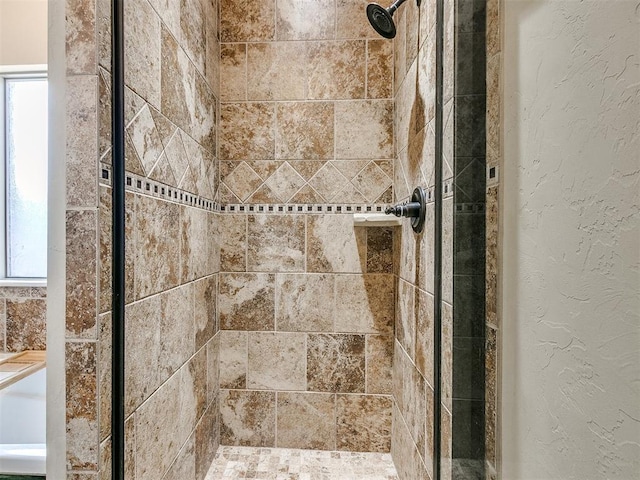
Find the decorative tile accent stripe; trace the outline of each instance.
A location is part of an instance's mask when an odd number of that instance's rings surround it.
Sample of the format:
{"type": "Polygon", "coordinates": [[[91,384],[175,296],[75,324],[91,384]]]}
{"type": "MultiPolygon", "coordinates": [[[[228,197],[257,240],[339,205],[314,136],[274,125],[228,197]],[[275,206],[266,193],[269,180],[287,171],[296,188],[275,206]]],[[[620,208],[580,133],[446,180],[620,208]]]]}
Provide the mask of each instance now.
{"type": "MultiPolygon", "coordinates": [[[[388,204],[374,204],[370,205],[354,204],[335,204],[331,203],[323,204],[220,204],[210,199],[158,182],[137,174],[126,172],[126,190],[209,211],[223,213],[297,214],[308,213],[341,214],[383,212],[388,204]]],[[[100,163],[101,169],[99,183],[105,186],[111,186],[111,165],[100,163]]],[[[453,179],[449,178],[443,182],[443,198],[453,197],[453,179]]],[[[484,204],[458,204],[465,205],[463,213],[479,213],[484,211],[484,204]],[[470,211],[468,205],[473,205],[470,211]]],[[[427,189],[427,203],[433,203],[435,199],[434,192],[436,187],[432,186],[427,189]]]]}

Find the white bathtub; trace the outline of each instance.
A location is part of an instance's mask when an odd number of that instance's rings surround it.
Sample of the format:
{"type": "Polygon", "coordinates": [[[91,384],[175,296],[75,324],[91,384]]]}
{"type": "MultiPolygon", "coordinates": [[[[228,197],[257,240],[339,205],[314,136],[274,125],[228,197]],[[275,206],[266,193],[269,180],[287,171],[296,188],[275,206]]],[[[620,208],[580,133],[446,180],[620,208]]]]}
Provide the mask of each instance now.
{"type": "Polygon", "coordinates": [[[46,475],[46,369],[42,369],[0,391],[0,474],[46,475]]]}

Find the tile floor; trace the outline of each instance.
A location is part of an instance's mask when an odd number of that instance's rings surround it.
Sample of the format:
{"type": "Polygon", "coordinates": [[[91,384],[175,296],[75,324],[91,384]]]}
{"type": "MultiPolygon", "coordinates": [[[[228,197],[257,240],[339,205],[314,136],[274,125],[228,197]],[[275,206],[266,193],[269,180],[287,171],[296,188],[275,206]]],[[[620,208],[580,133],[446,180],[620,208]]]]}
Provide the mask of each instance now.
{"type": "Polygon", "coordinates": [[[209,471],[205,480],[234,479],[277,480],[399,480],[390,454],[370,453],[338,452],[274,448],[235,447],[221,446],[209,471]]]}

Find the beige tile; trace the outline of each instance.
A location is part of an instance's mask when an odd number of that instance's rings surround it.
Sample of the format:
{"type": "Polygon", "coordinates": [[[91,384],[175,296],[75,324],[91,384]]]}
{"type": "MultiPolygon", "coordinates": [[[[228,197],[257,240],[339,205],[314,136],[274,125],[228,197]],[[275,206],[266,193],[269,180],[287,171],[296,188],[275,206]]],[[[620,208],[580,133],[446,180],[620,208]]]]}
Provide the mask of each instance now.
{"type": "Polygon", "coordinates": [[[311,391],[362,393],[365,389],[365,335],[309,334],[307,340],[307,388],[311,391]]]}
{"type": "Polygon", "coordinates": [[[307,44],[307,94],[309,99],[360,99],[365,97],[366,57],[366,46],[364,41],[356,40],[348,41],[314,42],[307,44]]]}
{"type": "Polygon", "coordinates": [[[65,374],[66,378],[66,425],[67,439],[66,460],[69,470],[97,470],[99,454],[99,441],[97,375],[97,357],[96,342],[86,342],[74,343],[66,342],[65,374]]]}
{"type": "Polygon", "coordinates": [[[299,191],[302,186],[305,185],[305,181],[295,170],[289,163],[285,162],[266,180],[266,186],[270,188],[273,193],[277,196],[280,202],[284,203],[288,202],[295,193],[299,191]]]}
{"type": "Polygon", "coordinates": [[[125,37],[125,83],[148,102],[156,107],[160,107],[161,87],[161,21],[157,14],[147,0],[134,0],[124,4],[124,22],[128,33],[125,37]]]}
{"type": "Polygon", "coordinates": [[[111,428],[111,396],[112,374],[111,370],[112,362],[112,326],[111,313],[107,313],[99,316],[98,359],[99,387],[99,404],[100,408],[99,413],[100,428],[99,437],[101,441],[105,440],[110,434],[111,428]]]}
{"type": "Polygon", "coordinates": [[[335,328],[337,332],[358,333],[380,333],[389,334],[393,333],[394,317],[395,283],[393,275],[377,274],[366,274],[362,275],[336,275],[336,305],[335,328]]]}
{"type": "Polygon", "coordinates": [[[397,27],[397,34],[394,40],[394,86],[396,93],[405,80],[406,72],[406,54],[407,50],[406,39],[406,17],[404,9],[400,9],[396,14],[394,19],[397,27]]]}
{"type": "Polygon", "coordinates": [[[391,442],[392,398],[385,396],[361,395],[337,395],[336,417],[337,421],[337,450],[377,452],[389,452],[391,448],[391,442]]]}
{"type": "Polygon", "coordinates": [[[180,33],[181,45],[202,76],[205,74],[206,42],[207,38],[206,30],[205,3],[200,0],[180,0],[180,33]]]}
{"type": "Polygon", "coordinates": [[[334,299],[334,285],[335,281],[333,275],[297,274],[278,274],[276,278],[276,325],[278,331],[323,332],[333,331],[334,327],[335,304],[334,299]]]}
{"type": "Polygon", "coordinates": [[[248,349],[248,341],[247,332],[227,331],[220,331],[220,387],[226,389],[242,389],[246,388],[248,349]]]}
{"type": "Polygon", "coordinates": [[[0,336],[1,340],[6,333],[6,351],[11,352],[20,352],[26,350],[46,350],[46,299],[16,299],[6,299],[6,318],[2,318],[5,323],[4,328],[0,336]]]}
{"type": "MultiPolygon", "coordinates": [[[[209,408],[198,424],[195,434],[195,453],[196,479],[204,479],[215,457],[217,451],[220,444],[218,407],[217,403],[209,408]]],[[[180,477],[180,480],[189,477],[180,477]]]]}
{"type": "Polygon", "coordinates": [[[367,233],[367,273],[393,273],[393,263],[394,259],[393,254],[393,228],[368,228],[367,233]]]}
{"type": "Polygon", "coordinates": [[[433,386],[433,376],[434,368],[433,364],[434,328],[434,301],[433,296],[419,289],[416,289],[415,297],[416,333],[416,345],[415,362],[417,367],[425,378],[429,385],[433,386]]]}
{"type": "Polygon", "coordinates": [[[187,284],[163,293],[160,297],[160,318],[150,325],[159,325],[161,337],[160,360],[160,380],[164,381],[184,364],[195,352],[195,334],[193,284],[187,284]]]}
{"type": "Polygon", "coordinates": [[[248,354],[247,387],[251,389],[288,390],[305,390],[306,386],[305,355],[305,333],[293,333],[249,332],[248,337],[248,354]]]}
{"type": "Polygon", "coordinates": [[[486,313],[487,323],[494,326],[498,326],[497,305],[498,257],[498,187],[491,187],[487,189],[486,204],[486,301],[486,313]]]}
{"type": "Polygon", "coordinates": [[[427,419],[426,414],[427,409],[426,402],[426,387],[424,379],[420,373],[411,362],[407,362],[403,371],[404,375],[404,403],[405,409],[403,414],[413,440],[417,447],[419,452],[424,452],[425,448],[425,443],[426,427],[427,421],[431,422],[433,419],[427,419]]]}
{"type": "Polygon", "coordinates": [[[67,74],[96,74],[97,65],[96,9],[94,1],[84,0],[67,0],[65,9],[66,17],[66,58],[67,74]]]}
{"type": "Polygon", "coordinates": [[[365,271],[366,259],[366,239],[364,229],[354,229],[352,218],[348,215],[329,215],[314,215],[308,217],[307,226],[307,271],[312,272],[361,273],[365,271]]]}
{"type": "Polygon", "coordinates": [[[228,330],[273,330],[274,326],[275,288],[275,275],[265,274],[234,274],[220,274],[219,301],[220,328],[228,330]]]}
{"type": "Polygon", "coordinates": [[[333,39],[335,34],[335,9],[333,0],[277,0],[276,25],[277,40],[308,40],[333,39]]]}
{"type": "Polygon", "coordinates": [[[135,417],[136,441],[136,478],[161,478],[178,454],[182,445],[186,442],[195,426],[196,414],[196,399],[188,368],[185,367],[178,371],[153,394],[138,410],[135,417]]]}
{"type": "Polygon", "coordinates": [[[317,192],[309,185],[304,185],[290,200],[290,202],[296,204],[315,204],[322,203],[323,199],[318,192],[317,192]]]}
{"type": "Polygon", "coordinates": [[[275,150],[274,130],[275,126],[275,108],[273,104],[259,103],[244,103],[242,104],[226,104],[221,106],[220,154],[221,160],[241,160],[245,159],[260,160],[274,158],[275,150]]]}
{"type": "MultiPolygon", "coordinates": [[[[368,21],[366,15],[366,7],[370,2],[367,0],[336,0],[336,14],[337,16],[336,35],[338,39],[376,38],[380,38],[368,21]]],[[[392,46],[394,42],[386,40],[392,46]]]]}
{"type": "Polygon", "coordinates": [[[419,44],[419,21],[420,11],[417,2],[407,2],[405,7],[406,27],[406,66],[408,71],[410,65],[414,62],[417,56],[419,44]]]}
{"type": "Polygon", "coordinates": [[[497,338],[498,333],[494,328],[486,327],[485,368],[485,449],[487,461],[493,465],[497,465],[497,458],[496,454],[498,450],[497,439],[497,377],[497,357],[498,353],[497,338]]]}
{"type": "Polygon", "coordinates": [[[247,219],[247,215],[219,215],[221,234],[220,258],[221,266],[221,270],[228,272],[240,272],[246,270],[246,239],[247,219]]]}
{"type": "Polygon", "coordinates": [[[453,304],[453,230],[454,226],[453,211],[453,197],[443,199],[442,214],[442,278],[442,300],[450,304],[453,304]]]}
{"type": "Polygon", "coordinates": [[[195,478],[196,467],[195,458],[195,436],[192,435],[182,447],[169,469],[163,477],[166,480],[178,480],[190,478],[195,478]]]}
{"type": "Polygon", "coordinates": [[[450,412],[445,408],[443,408],[441,418],[441,480],[452,480],[452,417],[450,412]]]}
{"type": "Polygon", "coordinates": [[[305,268],[305,217],[301,215],[248,215],[248,228],[247,267],[248,271],[265,272],[302,272],[305,268]]]}
{"type": "Polygon", "coordinates": [[[196,420],[201,418],[204,414],[208,406],[207,377],[207,353],[206,348],[202,348],[187,362],[187,370],[185,381],[192,385],[195,398],[196,410],[196,420]]]}
{"type": "Polygon", "coordinates": [[[353,179],[351,183],[364,197],[368,203],[374,203],[388,188],[392,187],[392,178],[385,173],[383,169],[378,166],[375,162],[369,162],[366,167],[357,174],[353,179]]]}
{"type": "Polygon", "coordinates": [[[332,159],[334,152],[334,103],[315,102],[313,103],[293,102],[278,104],[276,111],[277,118],[276,137],[276,158],[281,159],[311,160],[318,159],[332,159]]]}
{"type": "Polygon", "coordinates": [[[336,450],[335,405],[335,394],[309,393],[296,393],[280,392],[277,396],[277,447],[283,448],[336,450]]]}
{"type": "Polygon", "coordinates": [[[149,107],[145,106],[132,121],[127,128],[127,132],[138,155],[142,162],[143,167],[146,174],[150,173],[163,151],[163,147],[160,136],[157,129],[149,107]]]}
{"type": "Polygon", "coordinates": [[[66,166],[67,172],[66,189],[67,207],[95,207],[98,203],[97,180],[97,161],[98,154],[96,137],[98,126],[97,96],[98,92],[97,77],[91,76],[76,76],[67,78],[66,89],[66,130],[75,133],[66,137],[66,166]]]}
{"type": "Polygon", "coordinates": [[[335,166],[330,163],[326,163],[309,181],[309,185],[327,202],[333,201],[345,187],[351,187],[347,179],[335,166]]]}
{"type": "Polygon", "coordinates": [[[396,336],[400,343],[412,360],[415,358],[415,309],[415,288],[412,284],[400,279],[398,285],[398,297],[396,315],[396,336]]]}
{"type": "Polygon", "coordinates": [[[276,399],[276,392],[267,392],[236,390],[221,390],[220,413],[221,417],[220,426],[220,442],[224,445],[232,445],[270,447],[275,447],[276,399]]]}
{"type": "Polygon", "coordinates": [[[393,87],[394,83],[393,74],[393,42],[386,40],[367,40],[367,98],[392,98],[394,92],[393,87]]]}
{"type": "Polygon", "coordinates": [[[397,408],[393,407],[392,434],[392,440],[391,453],[398,470],[398,477],[414,480],[427,480],[432,477],[427,475],[426,468],[415,445],[397,408]]]}
{"type": "Polygon", "coordinates": [[[366,358],[367,362],[366,379],[366,393],[373,394],[392,394],[392,372],[393,350],[394,339],[392,335],[366,335],[366,358]]]}
{"type": "Polygon", "coordinates": [[[335,108],[336,122],[336,157],[340,159],[350,159],[367,158],[374,159],[393,158],[393,102],[385,100],[371,100],[367,101],[341,102],[337,103],[335,108]],[[363,125],[362,118],[370,119],[363,125]]]}
{"type": "Polygon", "coordinates": [[[213,273],[213,254],[212,250],[213,242],[213,238],[205,233],[208,231],[209,223],[209,217],[215,214],[199,208],[182,206],[181,209],[181,230],[182,234],[181,245],[181,273],[182,283],[186,283],[213,273]]]}
{"type": "Polygon", "coordinates": [[[209,404],[213,406],[217,409],[218,405],[220,385],[220,359],[220,346],[221,332],[219,332],[206,344],[207,354],[207,391],[209,404]]]}
{"type": "Polygon", "coordinates": [[[135,248],[136,256],[135,261],[136,269],[135,274],[136,298],[142,298],[148,295],[162,291],[177,285],[179,280],[179,242],[174,241],[174,237],[166,233],[179,231],[180,207],[176,204],[142,196],[137,196],[136,203],[135,248]]]}
{"type": "Polygon", "coordinates": [[[247,100],[247,44],[222,44],[220,52],[220,74],[221,78],[220,89],[220,99],[224,102],[242,100],[247,100]]]}
{"type": "Polygon", "coordinates": [[[223,14],[220,21],[220,37],[222,42],[266,41],[275,39],[275,0],[266,0],[258,2],[248,2],[240,0],[220,0],[220,10],[223,14]]]}
{"type": "Polygon", "coordinates": [[[305,60],[305,47],[303,43],[295,42],[274,42],[266,43],[248,44],[247,49],[247,100],[263,101],[268,100],[300,100],[305,98],[306,67],[305,60]]]}
{"type": "Polygon", "coordinates": [[[235,165],[237,167],[222,179],[225,186],[239,199],[244,202],[259,188],[263,181],[253,169],[245,162],[240,163],[235,165]]]}
{"type": "MultiPolygon", "coordinates": [[[[97,296],[96,280],[98,275],[97,266],[97,213],[92,210],[89,211],[67,211],[66,240],[67,244],[66,267],[67,284],[66,289],[66,329],[68,338],[96,338],[97,296]]],[[[8,326],[11,325],[11,309],[8,307],[8,326]]],[[[39,315],[34,315],[36,323],[39,315]]]]}
{"type": "Polygon", "coordinates": [[[449,304],[442,302],[442,346],[441,369],[442,375],[441,379],[442,397],[442,403],[448,410],[452,411],[453,381],[453,307],[449,304]]]}
{"type": "Polygon", "coordinates": [[[194,312],[196,343],[196,349],[199,349],[212,339],[217,330],[217,291],[218,275],[214,275],[204,278],[194,283],[194,312]]]}

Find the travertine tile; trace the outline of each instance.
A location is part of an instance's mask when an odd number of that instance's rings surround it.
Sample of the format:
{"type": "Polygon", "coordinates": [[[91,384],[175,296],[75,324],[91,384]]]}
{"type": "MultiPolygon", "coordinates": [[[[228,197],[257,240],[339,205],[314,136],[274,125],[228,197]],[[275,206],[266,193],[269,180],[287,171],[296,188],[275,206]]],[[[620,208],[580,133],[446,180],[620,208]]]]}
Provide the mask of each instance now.
{"type": "Polygon", "coordinates": [[[427,409],[426,400],[426,387],[424,379],[420,373],[411,362],[406,362],[403,369],[404,397],[404,405],[405,409],[402,413],[409,429],[412,438],[417,447],[419,452],[424,452],[425,446],[426,424],[433,419],[427,419],[426,414],[427,409]]]}
{"type": "Polygon", "coordinates": [[[260,160],[274,158],[275,150],[274,130],[275,124],[275,108],[273,104],[261,103],[235,103],[221,105],[220,156],[222,160],[241,160],[245,159],[260,160]]]}
{"type": "Polygon", "coordinates": [[[386,40],[369,40],[367,43],[367,98],[391,98],[393,95],[393,42],[386,40]]]}
{"type": "Polygon", "coordinates": [[[392,186],[392,178],[385,173],[380,167],[373,162],[369,162],[366,167],[355,176],[351,182],[354,187],[363,195],[367,203],[374,203],[379,196],[386,190],[392,186]]]}
{"type": "MultiPolygon", "coordinates": [[[[247,44],[247,55],[246,72],[247,84],[246,91],[248,100],[264,101],[269,100],[301,100],[305,98],[306,67],[305,62],[305,47],[303,43],[295,42],[273,42],[269,43],[247,44]]],[[[240,79],[234,79],[235,83],[240,79]]]]}
{"type": "Polygon", "coordinates": [[[278,331],[321,332],[331,332],[334,328],[334,313],[335,309],[334,294],[334,287],[335,281],[334,276],[322,274],[318,275],[312,274],[278,274],[276,278],[276,327],[278,331]]]}
{"type": "Polygon", "coordinates": [[[159,326],[161,338],[160,359],[160,380],[164,381],[186,362],[195,352],[195,334],[193,284],[186,284],[163,293],[160,297],[160,318],[151,324],[159,326]]]}
{"type": "Polygon", "coordinates": [[[207,475],[206,480],[216,480],[222,478],[238,479],[245,478],[248,472],[268,478],[318,478],[347,479],[352,480],[358,478],[373,480],[399,480],[390,454],[376,453],[366,453],[275,448],[233,447],[221,446],[207,475]]]}
{"type": "Polygon", "coordinates": [[[363,393],[365,389],[365,335],[309,334],[307,338],[307,389],[313,391],[363,393]]]}
{"type": "Polygon", "coordinates": [[[337,421],[337,446],[339,450],[379,452],[385,453],[391,450],[391,442],[392,398],[385,396],[361,395],[339,395],[337,397],[336,417],[337,421]]]}
{"type": "Polygon", "coordinates": [[[453,307],[449,304],[442,302],[442,340],[441,374],[442,402],[448,410],[452,410],[453,384],[453,307]]]}
{"type": "Polygon", "coordinates": [[[185,382],[190,383],[192,386],[195,399],[196,419],[202,418],[208,405],[207,378],[207,353],[206,348],[202,348],[187,362],[187,371],[185,374],[185,382]]]}
{"type": "Polygon", "coordinates": [[[393,409],[391,453],[398,471],[398,477],[402,479],[421,480],[427,480],[430,478],[427,474],[425,465],[409,433],[398,409],[395,406],[393,409]]]}
{"type": "Polygon", "coordinates": [[[360,99],[365,97],[366,57],[366,48],[365,41],[357,40],[348,41],[314,42],[307,45],[307,94],[309,99],[360,99]]]}
{"type": "Polygon", "coordinates": [[[417,2],[408,2],[404,12],[406,24],[406,55],[405,59],[407,71],[417,56],[419,44],[419,7],[417,6],[417,2]]]}
{"type": "Polygon", "coordinates": [[[247,332],[227,331],[220,331],[220,387],[226,389],[242,389],[246,388],[246,384],[248,353],[248,341],[247,332]]]}
{"type": "Polygon", "coordinates": [[[497,286],[498,264],[498,187],[491,187],[487,189],[486,204],[486,282],[486,313],[487,323],[494,326],[498,326],[497,307],[497,286]]]}
{"type": "Polygon", "coordinates": [[[454,218],[453,197],[443,199],[442,212],[442,300],[450,304],[453,304],[453,265],[454,259],[453,248],[454,250],[453,239],[454,218]]]}
{"type": "Polygon", "coordinates": [[[206,40],[207,40],[206,29],[205,3],[198,0],[180,0],[180,37],[179,35],[181,45],[202,76],[205,74],[206,40]]]}
{"type": "Polygon", "coordinates": [[[485,398],[485,456],[487,460],[492,465],[497,465],[497,460],[496,456],[497,448],[496,442],[497,426],[497,350],[497,331],[490,327],[486,328],[485,365],[485,382],[486,387],[485,398]]]}
{"type": "Polygon", "coordinates": [[[95,207],[98,203],[97,180],[96,181],[98,149],[96,138],[98,123],[97,97],[98,93],[97,77],[91,76],[75,76],[67,78],[66,86],[66,130],[75,133],[66,137],[66,195],[68,207],[95,207]]]}
{"type": "Polygon", "coordinates": [[[366,358],[367,362],[366,379],[366,393],[373,394],[392,394],[392,375],[393,371],[392,367],[394,339],[392,335],[366,335],[366,358]]]}
{"type": "Polygon", "coordinates": [[[213,273],[212,264],[213,256],[212,248],[216,234],[208,235],[209,217],[215,215],[202,209],[186,206],[181,207],[181,208],[181,278],[183,283],[197,279],[213,273]]]}
{"type": "Polygon", "coordinates": [[[275,0],[268,0],[257,2],[247,2],[240,0],[220,0],[220,11],[224,13],[221,17],[220,32],[221,42],[227,42],[263,41],[275,39],[275,0]]]}
{"type": "Polygon", "coordinates": [[[224,273],[220,275],[219,300],[219,306],[220,328],[228,330],[273,330],[275,313],[275,275],[269,274],[230,274],[224,273]]]}
{"type": "Polygon", "coordinates": [[[303,272],[305,267],[305,217],[301,215],[248,215],[248,224],[247,267],[248,271],[256,271],[303,272]]]}
{"type": "Polygon", "coordinates": [[[101,441],[105,440],[110,434],[111,426],[111,409],[112,361],[112,322],[110,313],[106,313],[99,316],[98,321],[98,343],[98,366],[99,404],[100,408],[99,413],[99,437],[101,441]]]}
{"type": "Polygon", "coordinates": [[[392,228],[368,228],[367,233],[367,273],[393,273],[393,237],[394,233],[392,228]]]}
{"type": "Polygon", "coordinates": [[[254,389],[295,390],[306,390],[306,366],[305,333],[293,333],[249,332],[248,337],[248,353],[247,388],[254,389]]]}
{"type": "Polygon", "coordinates": [[[136,298],[142,298],[148,295],[162,291],[177,285],[179,280],[179,244],[168,232],[179,232],[180,205],[148,197],[137,195],[136,200],[136,217],[134,250],[136,254],[135,263],[136,267],[135,274],[136,298]]]}
{"type": "Polygon", "coordinates": [[[199,349],[207,343],[215,334],[217,330],[217,293],[218,275],[213,275],[204,278],[194,283],[194,311],[195,331],[196,349],[199,349]]]}
{"type": "Polygon", "coordinates": [[[96,342],[84,342],[76,343],[66,342],[65,366],[66,386],[66,421],[67,443],[66,457],[67,465],[70,470],[97,470],[99,454],[98,436],[99,432],[97,378],[97,357],[96,342]]]}
{"type": "Polygon", "coordinates": [[[221,101],[247,100],[247,45],[242,43],[236,44],[222,44],[220,54],[220,73],[221,77],[220,90],[220,97],[221,101]]]}
{"type": "Polygon", "coordinates": [[[394,317],[395,283],[393,275],[377,274],[366,274],[362,275],[336,275],[336,307],[335,328],[337,332],[360,333],[380,333],[389,334],[393,333],[394,317]]]}
{"type": "MultiPolygon", "coordinates": [[[[20,352],[24,350],[46,350],[46,299],[6,299],[6,352],[20,352]]],[[[93,317],[93,324],[95,327],[95,311],[93,317]]],[[[5,333],[3,329],[2,337],[5,333]]],[[[81,334],[85,331],[81,329],[81,334]]],[[[79,324],[83,327],[86,325],[79,324]]]]}
{"type": "Polygon", "coordinates": [[[276,34],[278,40],[308,40],[333,39],[335,32],[335,9],[333,0],[277,0],[276,25],[276,34]]]}
{"type": "Polygon", "coordinates": [[[195,425],[196,415],[196,400],[189,372],[186,366],[177,372],[154,393],[138,410],[135,416],[136,442],[136,478],[159,478],[167,471],[173,460],[178,454],[181,447],[189,437],[195,425]]]}
{"type": "MultiPolygon", "coordinates": [[[[217,403],[210,406],[196,427],[195,438],[195,453],[196,479],[204,479],[215,457],[216,452],[220,444],[218,407],[217,403]]],[[[186,478],[182,477],[179,480],[186,478]]]]}
{"type": "Polygon", "coordinates": [[[309,181],[309,185],[323,198],[325,202],[330,202],[335,201],[336,196],[345,188],[350,187],[348,180],[335,166],[330,163],[326,163],[309,181]]]}
{"type": "Polygon", "coordinates": [[[302,186],[305,185],[305,181],[288,162],[284,162],[266,181],[266,186],[270,188],[277,196],[281,203],[285,203],[289,201],[295,193],[299,191],[302,186]]]}
{"type": "Polygon", "coordinates": [[[411,359],[415,359],[415,340],[416,336],[415,325],[415,288],[412,284],[400,279],[398,285],[398,295],[396,315],[396,337],[411,359]]]}
{"type": "Polygon", "coordinates": [[[225,445],[275,447],[276,399],[276,392],[270,392],[235,390],[221,390],[220,411],[220,442],[225,445]]]}
{"type": "Polygon", "coordinates": [[[365,272],[366,258],[366,232],[362,229],[354,229],[352,217],[346,215],[314,215],[307,218],[307,271],[312,272],[361,273],[365,272]]]}
{"type": "Polygon", "coordinates": [[[66,34],[66,66],[67,74],[96,74],[97,65],[96,9],[95,6],[95,1],[85,0],[67,0],[65,12],[66,16],[65,30],[66,34]]]}
{"type": "Polygon", "coordinates": [[[336,157],[343,159],[356,159],[360,158],[380,159],[393,157],[393,102],[388,100],[364,100],[366,101],[338,102],[335,107],[336,129],[336,157]],[[364,118],[369,120],[365,123],[361,122],[364,118]]]}
{"type": "Polygon", "coordinates": [[[160,107],[161,85],[161,21],[157,14],[147,0],[134,0],[124,4],[124,20],[127,31],[125,38],[125,83],[149,103],[156,107],[160,107]]]}
{"type": "Polygon", "coordinates": [[[162,478],[166,480],[178,480],[195,478],[196,471],[195,450],[195,437],[193,434],[182,447],[170,468],[162,478]]]}
{"type": "Polygon", "coordinates": [[[277,447],[301,448],[310,449],[336,450],[335,407],[335,394],[309,393],[294,393],[282,392],[277,394],[277,447]]]}
{"type": "MultiPolygon", "coordinates": [[[[365,12],[366,7],[369,2],[368,0],[336,0],[336,17],[337,15],[336,35],[338,39],[375,38],[380,38],[368,21],[365,12]]],[[[391,46],[394,42],[387,41],[391,46]]]]}
{"type": "MultiPolygon", "coordinates": [[[[97,294],[96,281],[97,273],[97,214],[94,210],[87,211],[68,211],[66,217],[66,243],[67,247],[66,262],[66,326],[67,338],[96,338],[97,294]]],[[[33,320],[38,321],[37,313],[33,320]]],[[[8,320],[12,317],[8,314],[8,320]]],[[[10,315],[11,309],[7,310],[10,315]]]]}
{"type": "Polygon", "coordinates": [[[232,272],[236,271],[240,272],[246,270],[246,239],[247,215],[219,215],[221,235],[220,258],[222,271],[232,272]]]}
{"type": "Polygon", "coordinates": [[[334,150],[334,103],[322,102],[293,102],[278,104],[276,111],[277,118],[276,137],[276,159],[293,159],[302,160],[325,159],[333,158],[334,150]]]}
{"type": "Polygon", "coordinates": [[[430,385],[433,386],[433,375],[434,369],[433,365],[434,325],[434,301],[433,296],[419,289],[416,289],[415,298],[416,334],[416,345],[415,362],[417,367],[430,385]]]}
{"type": "Polygon", "coordinates": [[[220,386],[220,346],[221,332],[219,332],[206,344],[207,354],[207,394],[209,404],[217,407],[218,403],[220,386]]]}
{"type": "Polygon", "coordinates": [[[149,174],[160,156],[163,152],[163,147],[160,136],[157,129],[149,107],[145,106],[138,114],[127,128],[127,132],[138,155],[142,162],[145,173],[149,174]]]}

